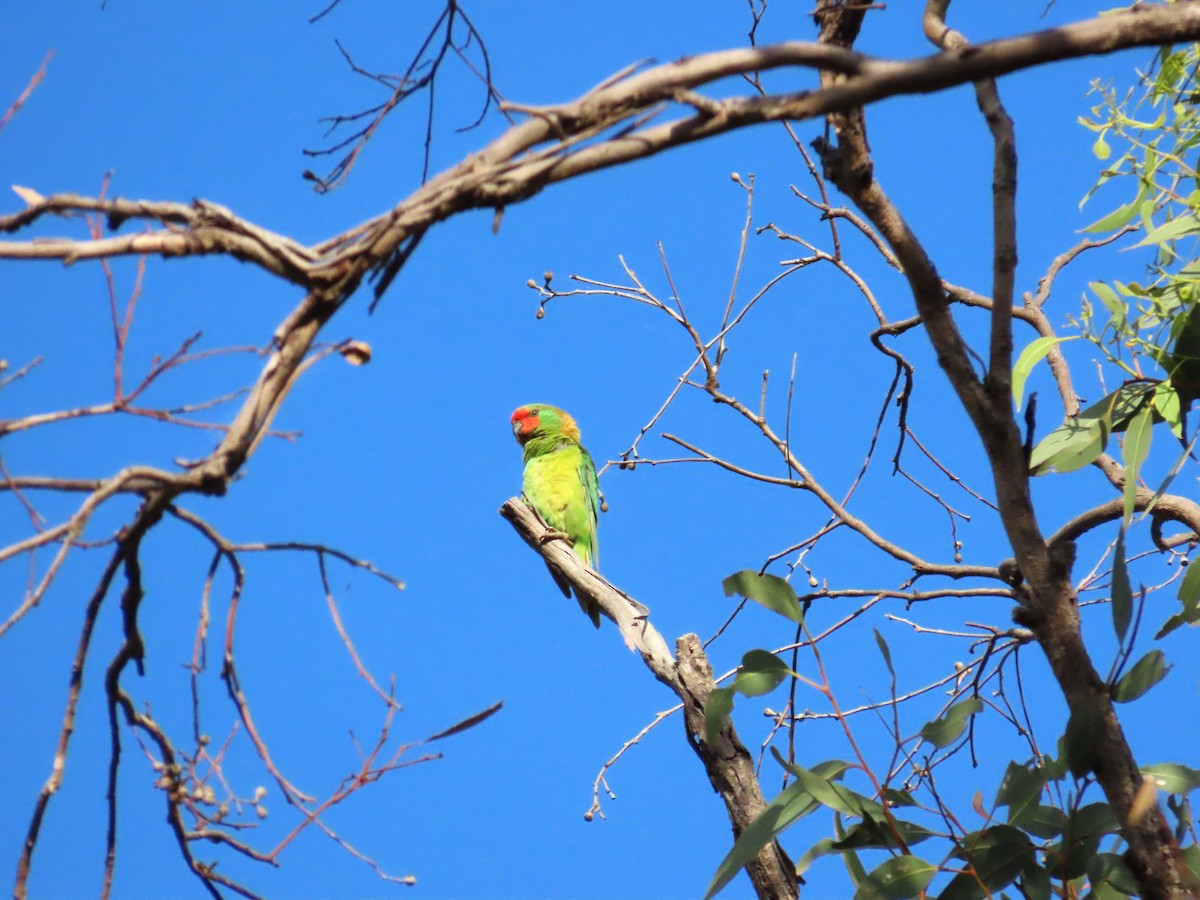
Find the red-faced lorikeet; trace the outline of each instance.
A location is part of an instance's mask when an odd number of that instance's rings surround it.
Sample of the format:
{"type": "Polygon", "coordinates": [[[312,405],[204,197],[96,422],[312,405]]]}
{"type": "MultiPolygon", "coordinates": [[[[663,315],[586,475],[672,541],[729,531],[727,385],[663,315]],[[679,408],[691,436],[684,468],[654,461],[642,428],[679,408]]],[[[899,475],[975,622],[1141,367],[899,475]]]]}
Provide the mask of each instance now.
{"type": "MultiPolygon", "coordinates": [[[[512,431],[523,449],[524,472],[523,495],[549,527],[566,535],[575,553],[591,568],[598,568],[597,535],[599,495],[595,466],[588,452],[580,443],[580,431],[574,419],[561,409],[545,404],[530,404],[519,407],[511,416],[512,431]]],[[[600,611],[595,603],[576,594],[580,606],[596,627],[600,627],[600,611]]],[[[550,571],[565,596],[571,596],[570,583],[551,566],[550,571]]]]}

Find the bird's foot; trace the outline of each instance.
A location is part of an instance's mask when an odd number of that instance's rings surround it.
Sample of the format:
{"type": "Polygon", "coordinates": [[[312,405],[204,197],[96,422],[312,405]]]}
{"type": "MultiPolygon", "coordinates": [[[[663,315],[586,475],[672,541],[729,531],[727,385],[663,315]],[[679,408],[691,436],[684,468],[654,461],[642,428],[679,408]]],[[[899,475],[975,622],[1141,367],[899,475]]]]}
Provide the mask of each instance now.
{"type": "Polygon", "coordinates": [[[543,545],[554,540],[563,540],[569,543],[571,540],[570,535],[563,531],[551,530],[541,535],[538,540],[543,545]]]}

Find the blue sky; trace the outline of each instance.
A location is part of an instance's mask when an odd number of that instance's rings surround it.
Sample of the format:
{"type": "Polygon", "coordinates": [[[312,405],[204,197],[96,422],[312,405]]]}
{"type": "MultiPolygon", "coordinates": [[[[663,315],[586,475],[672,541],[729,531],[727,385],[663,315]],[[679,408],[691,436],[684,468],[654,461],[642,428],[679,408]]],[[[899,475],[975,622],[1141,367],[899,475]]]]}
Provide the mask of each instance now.
{"type": "MultiPolygon", "coordinates": [[[[658,241],[690,314],[714,333],[729,292],[747,198],[729,174],[756,175],[755,226],[771,222],[827,246],[827,232],[788,188],[812,186],[783,129],[761,128],[562,185],[507,211],[498,235],[486,211],[435,227],[372,316],[365,291],[329,327],[327,338],[367,340],[375,358],[358,369],[333,356],[303,376],[276,424],[303,437],[266,441],[226,498],[185,503],[235,542],[313,540],[371,560],[408,584],[403,592],[332,562],[330,583],[361,656],[381,680],[393,675],[404,710],[393,727],[397,742],[416,741],[502,699],[505,709],[482,726],[434,746],[445,758],[392,774],[329,815],[330,826],[392,874],[417,876],[416,887],[390,886],[315,831],[288,848],[277,871],[222,855],[219,869],[274,897],[698,897],[730,842],[727,819],[673,716],[610,770],[604,821],[584,822],[599,766],[673,701],[607,625],[596,634],[495,510],[520,489],[520,462],[507,417],[520,403],[551,402],[572,411],[596,460],[612,460],[631,443],[692,360],[685,334],[659,312],[607,297],[556,300],[541,321],[526,281],[547,272],[623,282],[618,254],[665,297],[658,241]]],[[[314,26],[305,21],[321,4],[51,3],[0,7],[0,107],[6,107],[53,48],[47,78],[0,136],[0,184],[93,195],[111,171],[110,195],[163,200],[210,199],[263,226],[313,243],[390,208],[420,183],[422,121],[416,107],[389,121],[340,190],[317,196],[299,173],[320,166],[300,153],[325,141],[319,119],[379,102],[382,89],[346,71],[335,38],[367,69],[401,70],[438,6],[348,0],[314,26]]],[[[811,497],[691,464],[605,472],[600,544],[604,575],[649,606],[663,635],[713,634],[733,608],[719,582],[817,529],[827,516],[811,497]]],[[[237,635],[242,684],[281,764],[305,790],[328,793],[352,768],[383,714],[333,630],[312,557],[283,555],[249,558],[237,635]]],[[[892,368],[866,342],[872,315],[846,282],[817,267],[785,279],[736,332],[722,375],[726,389],[756,406],[764,369],[771,370],[768,410],[781,422],[792,355],[799,354],[792,431],[801,459],[839,496],[858,472],[892,368]]],[[[510,100],[537,105],[570,99],[630,63],[742,45],[750,22],[745,3],[607,3],[602,13],[537,2],[467,7],[490,52],[495,82],[510,100]]],[[[868,125],[879,177],[950,281],[989,291],[990,148],[970,90],[886,101],[871,109],[868,125]]],[[[0,417],[103,402],[111,391],[112,347],[104,280],[97,266],[7,262],[0,284],[0,354],[14,369],[40,355],[41,365],[0,394],[0,417]]],[[[1092,78],[1127,78],[1146,52],[1042,68],[1001,81],[1021,151],[1019,290],[1031,289],[1049,261],[1104,209],[1077,209],[1097,173],[1090,134],[1077,125],[1092,78]]],[[[42,604],[7,636],[0,650],[0,702],[7,719],[0,759],[0,873],[10,877],[38,788],[48,774],[82,608],[106,550],[76,554],[42,604]]],[[[227,260],[150,261],[129,347],[129,378],[200,330],[199,347],[260,346],[298,298],[296,290],[227,260]]],[[[99,625],[63,789],[50,805],[30,886],[37,897],[94,896],[101,880],[108,738],[101,684],[120,626],[115,596],[99,625]]],[[[182,524],[164,523],[145,546],[147,678],[128,673],[125,687],[183,740],[191,729],[187,671],[210,549],[182,524]]],[[[869,629],[890,640],[903,689],[920,686],[969,656],[963,640],[915,633],[883,611],[932,627],[1011,623],[1005,600],[881,606],[829,644],[824,657],[844,705],[886,697],[888,681],[869,629]]],[[[213,433],[124,418],[64,423],[8,438],[0,449],[9,472],[98,478],[133,462],[164,466],[209,452],[213,433]]],[[[116,897],[201,896],[162,823],[162,800],[133,738],[126,736],[116,897]]],[[[946,514],[889,471],[894,415],[854,511],[932,559],[950,560],[946,514]]],[[[973,435],[918,334],[903,344],[919,372],[910,425],[951,469],[990,496],[973,435]]],[[[677,457],[663,430],[773,475],[783,466],[747,425],[693,391],[642,442],[644,457],[677,457]]],[[[1179,668],[1145,703],[1122,710],[1143,762],[1175,759],[1200,736],[1194,715],[1162,719],[1163,704],[1192,706],[1198,681],[1179,634],[1166,650],[1179,668]]],[[[482,98],[471,80],[454,72],[440,89],[431,171],[448,167],[501,131],[497,115],[463,134],[482,98]]],[[[1107,4],[1025,1],[955,8],[954,24],[977,41],[1086,17],[1107,4]]],[[[895,587],[905,571],[840,533],[808,557],[816,577],[842,587],[895,587]]],[[[199,363],[162,380],[146,402],[192,403],[244,385],[259,361],[247,353],[199,363]]],[[[959,530],[966,562],[993,565],[1007,555],[996,520],[908,447],[910,471],[974,518],[959,530]]],[[[898,58],[927,53],[915,3],[872,13],[858,49],[898,58]]],[[[295,822],[239,735],[227,771],[242,797],[267,785],[260,843],[268,847],[295,822]]],[[[1035,484],[1047,531],[1108,495],[1099,476],[1088,472],[1035,484]]],[[[790,628],[752,608],[710,649],[717,672],[730,670],[747,648],[788,644],[790,628]]],[[[1087,281],[1137,273],[1136,256],[1098,255],[1063,275],[1050,318],[1063,325],[1087,281]]],[[[894,320],[912,314],[906,287],[857,240],[847,252],[894,320]]],[[[1035,647],[1021,657],[1045,742],[1056,738],[1063,710],[1035,647]]],[[[747,297],[798,252],[767,234],[750,239],[740,296],[747,297]]],[[[214,636],[205,688],[206,727],[221,741],[236,719],[217,680],[220,640],[214,636]]],[[[1011,748],[946,775],[953,790],[992,793],[1011,748]]],[[[829,725],[809,722],[797,735],[803,764],[846,755],[845,740],[829,725]]],[[[806,6],[771,6],[758,40],[812,37],[806,6]]],[[[784,694],[739,704],[737,723],[753,752],[768,733],[762,706],[782,706],[784,694]]],[[[836,860],[812,870],[807,897],[839,896],[846,883],[836,860]]],[[[0,521],[5,545],[29,529],[25,511],[5,496],[0,521]]],[[[817,815],[784,836],[797,856],[830,826],[817,815]]],[[[1103,607],[1088,619],[1102,669],[1112,651],[1103,607]]],[[[0,567],[6,611],[25,586],[22,563],[0,567]]],[[[88,537],[108,535],[132,506],[122,501],[101,513],[88,537]]],[[[826,627],[852,608],[842,600],[813,607],[813,626],[826,627]]],[[[936,713],[944,694],[912,709],[908,732],[936,713]]],[[[134,263],[115,264],[118,298],[133,289],[134,263]]],[[[779,91],[812,85],[809,74],[770,77],[779,91]]],[[[1080,393],[1100,397],[1090,365],[1077,366],[1080,393]]],[[[214,622],[223,616],[230,583],[223,573],[214,594],[214,622]]],[[[80,222],[55,222],[35,233],[82,236],[80,222]]],[[[862,738],[880,754],[885,734],[863,717],[862,738]]],[[[59,499],[38,498],[52,522],[70,511],[59,499]]],[[[1039,373],[1047,424],[1061,414],[1039,373]]],[[[768,757],[763,781],[771,795],[780,781],[768,757]]],[[[805,143],[821,132],[817,123],[798,124],[805,143]]]]}

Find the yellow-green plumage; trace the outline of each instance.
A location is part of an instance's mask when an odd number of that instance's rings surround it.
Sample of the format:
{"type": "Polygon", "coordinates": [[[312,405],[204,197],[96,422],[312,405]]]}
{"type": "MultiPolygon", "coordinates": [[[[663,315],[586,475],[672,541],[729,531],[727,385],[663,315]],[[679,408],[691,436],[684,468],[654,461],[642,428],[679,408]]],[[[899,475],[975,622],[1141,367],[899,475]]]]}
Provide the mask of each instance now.
{"type": "MultiPolygon", "coordinates": [[[[525,497],[549,527],[566,535],[573,549],[589,567],[598,568],[597,537],[599,495],[595,467],[590,455],[580,442],[580,432],[572,417],[560,409],[544,404],[530,404],[519,408],[511,416],[513,432],[523,448],[524,469],[523,490],[525,497]]],[[[593,602],[576,594],[577,600],[596,626],[600,624],[599,609],[593,602]]],[[[552,568],[551,573],[566,597],[571,594],[570,586],[561,573],[552,568]]]]}

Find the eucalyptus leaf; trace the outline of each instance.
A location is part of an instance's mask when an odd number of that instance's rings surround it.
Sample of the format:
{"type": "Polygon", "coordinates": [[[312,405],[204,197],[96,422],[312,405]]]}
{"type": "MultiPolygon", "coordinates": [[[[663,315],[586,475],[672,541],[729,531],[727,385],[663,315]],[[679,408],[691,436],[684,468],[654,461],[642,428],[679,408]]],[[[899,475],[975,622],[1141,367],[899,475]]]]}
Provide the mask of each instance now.
{"type": "Polygon", "coordinates": [[[1153,420],[1153,405],[1148,403],[1144,405],[1130,423],[1127,430],[1123,448],[1123,458],[1125,467],[1124,504],[1124,523],[1130,522],[1135,508],[1141,467],[1148,455],[1151,443],[1153,420]]]}
{"type": "Polygon", "coordinates": [[[1125,554],[1125,530],[1123,525],[1119,531],[1114,551],[1111,586],[1111,610],[1115,633],[1120,642],[1124,641],[1132,618],[1133,606],[1132,591],[1125,554]]]}
{"type": "Polygon", "coordinates": [[[1074,839],[1085,837],[1102,836],[1116,833],[1119,829],[1120,824],[1110,805],[1103,801],[1097,801],[1083,806],[1073,811],[1070,816],[1068,825],[1066,829],[1074,839]]]}
{"type": "Polygon", "coordinates": [[[879,848],[896,850],[901,849],[901,842],[909,847],[935,836],[934,832],[918,824],[898,819],[879,819],[865,817],[860,821],[847,829],[844,837],[834,843],[833,850],[879,848]]]}
{"type": "Polygon", "coordinates": [[[965,729],[971,716],[979,712],[984,707],[980,698],[970,698],[949,708],[943,716],[924,725],[921,730],[921,737],[939,749],[956,741],[965,729]]]}
{"type": "Polygon", "coordinates": [[[853,791],[838,782],[795,765],[792,770],[798,781],[804,784],[812,797],[822,804],[839,813],[857,818],[868,816],[879,818],[886,818],[885,811],[879,803],[853,791]]]}
{"type": "Polygon", "coordinates": [[[1128,315],[1126,303],[1119,298],[1113,288],[1103,282],[1092,282],[1088,285],[1097,297],[1109,311],[1113,321],[1117,327],[1122,327],[1128,315]]]}
{"type": "Polygon", "coordinates": [[[1065,473],[1088,465],[1104,451],[1106,440],[1100,421],[1082,420],[1076,417],[1051,432],[1034,447],[1029,461],[1031,475],[1041,475],[1053,471],[1065,473]]]}
{"type": "Polygon", "coordinates": [[[726,596],[740,595],[758,603],[796,623],[803,622],[803,613],[796,594],[790,585],[781,578],[768,574],[762,574],[752,570],[744,570],[727,577],[722,584],[726,596]]]}
{"type": "Polygon", "coordinates": [[[928,885],[938,870],[937,866],[911,855],[905,854],[887,859],[868,874],[854,894],[854,900],[903,900],[920,895],[928,885]]]}
{"type": "Polygon", "coordinates": [[[1195,610],[1200,607],[1200,564],[1191,563],[1182,580],[1179,589],[1178,597],[1186,610],[1195,610]]]}
{"type": "Polygon", "coordinates": [[[1185,405],[1200,397],[1200,303],[1192,302],[1187,309],[1176,317],[1172,327],[1173,341],[1169,356],[1165,363],[1170,373],[1170,383],[1175,388],[1185,405]]]}
{"type": "Polygon", "coordinates": [[[1148,192],[1148,187],[1144,186],[1135,199],[1129,203],[1121,206],[1115,210],[1083,229],[1086,233],[1100,233],[1120,229],[1137,217],[1140,206],[1148,192]]]}
{"type": "Polygon", "coordinates": [[[1155,245],[1161,245],[1169,241],[1177,240],[1181,237],[1200,231],[1200,220],[1192,213],[1185,213],[1170,221],[1158,226],[1149,232],[1135,247],[1155,245]]]}
{"type": "Polygon", "coordinates": [[[1183,625],[1193,625],[1200,621],[1200,610],[1194,610],[1190,612],[1186,611],[1172,615],[1163,624],[1155,635],[1156,640],[1160,639],[1171,633],[1183,625]]]}
{"type": "MultiPolygon", "coordinates": [[[[714,896],[728,884],[737,874],[763,847],[791,824],[822,807],[801,780],[793,782],[771,801],[759,816],[742,831],[729,852],[720,864],[705,895],[706,900],[714,896]]],[[[811,771],[803,770],[818,779],[831,780],[839,777],[850,765],[844,761],[832,760],[815,765],[811,771]]],[[[810,849],[814,859],[826,850],[818,850],[818,846],[827,843],[831,847],[833,840],[826,838],[810,849]]],[[[776,758],[781,760],[776,751],[776,758]]]]}
{"type": "Polygon", "coordinates": [[[729,852],[719,865],[710,885],[704,896],[706,900],[714,896],[728,884],[757,853],[780,833],[800,818],[820,808],[799,782],[793,782],[771,801],[759,816],[742,831],[729,852]]]}
{"type": "Polygon", "coordinates": [[[795,862],[795,871],[798,876],[802,876],[816,859],[833,852],[832,847],[835,839],[828,837],[820,839],[799,858],[795,862]]]}
{"type": "Polygon", "coordinates": [[[1120,855],[1115,853],[1097,853],[1087,865],[1087,874],[1094,893],[1099,887],[1104,886],[1119,892],[1119,896],[1135,896],[1141,891],[1138,883],[1120,855]]]}
{"type": "Polygon", "coordinates": [[[1163,382],[1156,386],[1152,399],[1154,411],[1166,422],[1169,428],[1176,438],[1183,440],[1181,401],[1178,392],[1170,382],[1163,382]]]}
{"type": "Polygon", "coordinates": [[[1060,472],[1072,471],[1090,463],[1104,451],[1110,434],[1125,431],[1133,419],[1149,401],[1158,382],[1136,381],[1124,385],[1087,408],[1047,435],[1033,450],[1030,461],[1030,472],[1035,475],[1044,474],[1052,470],[1060,472]]]}
{"type": "Polygon", "coordinates": [[[1059,337],[1042,336],[1036,339],[1024,348],[1013,365],[1012,374],[1012,391],[1016,409],[1020,411],[1022,404],[1025,384],[1034,367],[1057,345],[1066,341],[1075,339],[1079,336],[1059,337]]]}
{"type": "Polygon", "coordinates": [[[730,689],[749,697],[760,696],[773,690],[792,673],[785,663],[769,652],[756,649],[748,652],[743,656],[742,665],[734,679],[730,689]]]}
{"type": "Polygon", "coordinates": [[[1015,823],[1030,810],[1038,806],[1047,781],[1047,772],[1043,767],[1011,761],[1008,765],[996,796],[996,804],[1009,806],[1008,822],[1015,823]]]}
{"type": "Polygon", "coordinates": [[[1030,473],[1036,476],[1054,471],[1060,474],[1076,471],[1089,465],[1105,451],[1107,436],[1100,422],[1081,422],[1076,418],[1055,430],[1035,446],[1030,458],[1030,473]]]}
{"type": "Polygon", "coordinates": [[[1019,829],[1008,825],[995,825],[982,831],[968,834],[961,840],[962,849],[956,853],[969,863],[970,869],[956,876],[939,895],[939,900],[966,900],[993,894],[1010,884],[1031,865],[1037,865],[1033,846],[1027,835],[1019,829]]]}
{"type": "Polygon", "coordinates": [[[1099,738],[1103,729],[1103,722],[1091,706],[1077,708],[1070,715],[1065,733],[1064,750],[1068,767],[1074,778],[1083,778],[1094,766],[1099,738]]]}
{"type": "Polygon", "coordinates": [[[1052,806],[1035,804],[1026,807],[1021,810],[1019,815],[1009,817],[1009,823],[1022,829],[1040,838],[1047,839],[1056,838],[1062,834],[1066,826],[1068,819],[1067,815],[1062,809],[1052,806]]]}
{"type": "Polygon", "coordinates": [[[1163,651],[1154,649],[1141,658],[1117,683],[1113,690],[1113,702],[1126,703],[1138,699],[1165,678],[1171,667],[1166,664],[1163,651]]]}
{"type": "Polygon", "coordinates": [[[1200,787],[1200,770],[1195,769],[1184,765],[1171,763],[1163,763],[1142,767],[1141,772],[1144,777],[1151,778],[1164,790],[1171,794],[1185,795],[1200,787]]]}
{"type": "Polygon", "coordinates": [[[710,744],[715,743],[721,730],[733,708],[734,702],[734,692],[729,688],[718,687],[711,692],[705,706],[705,723],[706,741],[710,744]]]}
{"type": "Polygon", "coordinates": [[[884,638],[877,629],[873,629],[874,637],[877,645],[883,657],[888,670],[894,680],[895,678],[895,672],[889,648],[884,638]]]}

